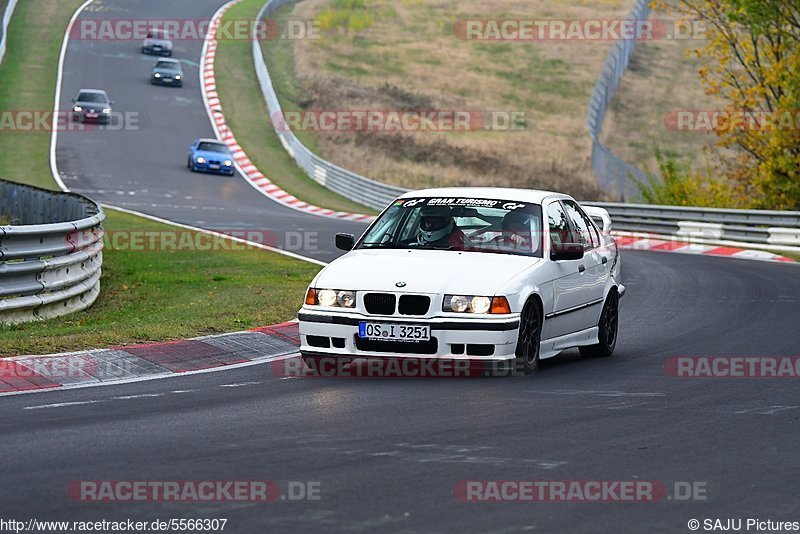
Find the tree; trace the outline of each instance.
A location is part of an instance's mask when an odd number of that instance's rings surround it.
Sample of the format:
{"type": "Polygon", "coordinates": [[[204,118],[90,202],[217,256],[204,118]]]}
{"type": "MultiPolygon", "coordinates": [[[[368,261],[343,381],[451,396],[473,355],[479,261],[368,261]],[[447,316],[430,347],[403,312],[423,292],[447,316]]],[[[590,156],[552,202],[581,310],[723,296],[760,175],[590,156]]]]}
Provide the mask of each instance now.
{"type": "Polygon", "coordinates": [[[800,2],[796,0],[680,0],[681,11],[705,25],[705,45],[694,52],[706,62],[699,72],[707,92],[724,100],[726,116],[737,119],[718,125],[716,130],[721,146],[734,149],[734,157],[720,158],[722,173],[753,198],[754,206],[767,209],[800,209],[800,2]]]}

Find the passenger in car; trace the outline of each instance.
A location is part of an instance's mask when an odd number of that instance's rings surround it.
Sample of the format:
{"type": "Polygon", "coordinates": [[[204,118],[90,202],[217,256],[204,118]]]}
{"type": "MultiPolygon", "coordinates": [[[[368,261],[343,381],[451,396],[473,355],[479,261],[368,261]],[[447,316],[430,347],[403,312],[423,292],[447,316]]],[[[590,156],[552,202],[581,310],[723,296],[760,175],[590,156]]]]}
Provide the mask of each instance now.
{"type": "Polygon", "coordinates": [[[457,227],[453,218],[452,213],[450,208],[446,206],[426,206],[421,210],[420,217],[420,224],[419,231],[417,235],[417,242],[421,245],[434,248],[457,249],[463,249],[466,241],[466,237],[462,230],[457,227]]]}

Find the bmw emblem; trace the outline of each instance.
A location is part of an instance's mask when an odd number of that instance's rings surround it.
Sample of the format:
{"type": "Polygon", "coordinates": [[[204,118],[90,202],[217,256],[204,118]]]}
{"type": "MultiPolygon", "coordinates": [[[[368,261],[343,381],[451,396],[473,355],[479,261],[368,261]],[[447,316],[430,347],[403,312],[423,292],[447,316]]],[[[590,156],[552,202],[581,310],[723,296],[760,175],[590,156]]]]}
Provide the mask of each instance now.
{"type": "Polygon", "coordinates": [[[400,281],[395,284],[397,286],[395,287],[401,288],[406,286],[406,282],[400,281]]]}

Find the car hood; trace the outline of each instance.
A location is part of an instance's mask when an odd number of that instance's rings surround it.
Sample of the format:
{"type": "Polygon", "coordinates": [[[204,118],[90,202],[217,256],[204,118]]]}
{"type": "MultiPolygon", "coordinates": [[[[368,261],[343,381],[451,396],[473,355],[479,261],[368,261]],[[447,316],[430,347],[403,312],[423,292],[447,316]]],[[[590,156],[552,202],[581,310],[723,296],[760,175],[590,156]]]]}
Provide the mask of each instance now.
{"type": "Polygon", "coordinates": [[[152,70],[152,74],[159,73],[165,75],[175,76],[176,75],[183,75],[182,70],[175,69],[161,68],[154,67],[152,70]]]}
{"type": "Polygon", "coordinates": [[[353,251],[331,263],[318,276],[314,286],[321,288],[375,291],[397,291],[434,294],[474,294],[492,296],[519,273],[542,261],[538,258],[505,254],[430,250],[362,250],[353,251]],[[396,287],[398,282],[406,282],[402,288],[396,287]]]}
{"type": "Polygon", "coordinates": [[[87,108],[100,110],[104,108],[109,108],[111,107],[109,103],[81,101],[76,101],[74,105],[79,106],[83,108],[87,108]]]}
{"type": "Polygon", "coordinates": [[[220,160],[222,161],[230,159],[233,162],[233,155],[220,152],[216,152],[201,150],[194,150],[194,156],[196,157],[200,156],[209,159],[220,160]]]}

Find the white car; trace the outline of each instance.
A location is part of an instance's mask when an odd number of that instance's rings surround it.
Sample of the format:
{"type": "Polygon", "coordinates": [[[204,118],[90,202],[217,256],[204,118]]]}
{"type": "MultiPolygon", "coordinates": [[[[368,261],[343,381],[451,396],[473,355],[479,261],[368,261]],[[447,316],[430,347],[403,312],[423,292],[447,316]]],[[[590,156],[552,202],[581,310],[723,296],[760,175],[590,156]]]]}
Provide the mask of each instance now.
{"type": "Polygon", "coordinates": [[[357,242],[351,234],[337,234],[336,247],[350,251],[322,269],[309,286],[305,302],[298,314],[302,356],[309,366],[318,365],[321,358],[399,357],[465,359],[505,365],[528,373],[535,372],[540,359],[550,358],[567,348],[578,347],[584,355],[611,356],[617,340],[619,300],[626,290],[620,282],[620,252],[610,233],[610,218],[603,208],[583,208],[569,195],[544,191],[494,188],[443,188],[410,192],[401,196],[381,213],[357,242]]]}
{"type": "Polygon", "coordinates": [[[149,29],[141,47],[141,52],[145,54],[165,56],[172,56],[173,50],[173,43],[170,39],[169,33],[163,29],[149,29]]]}

